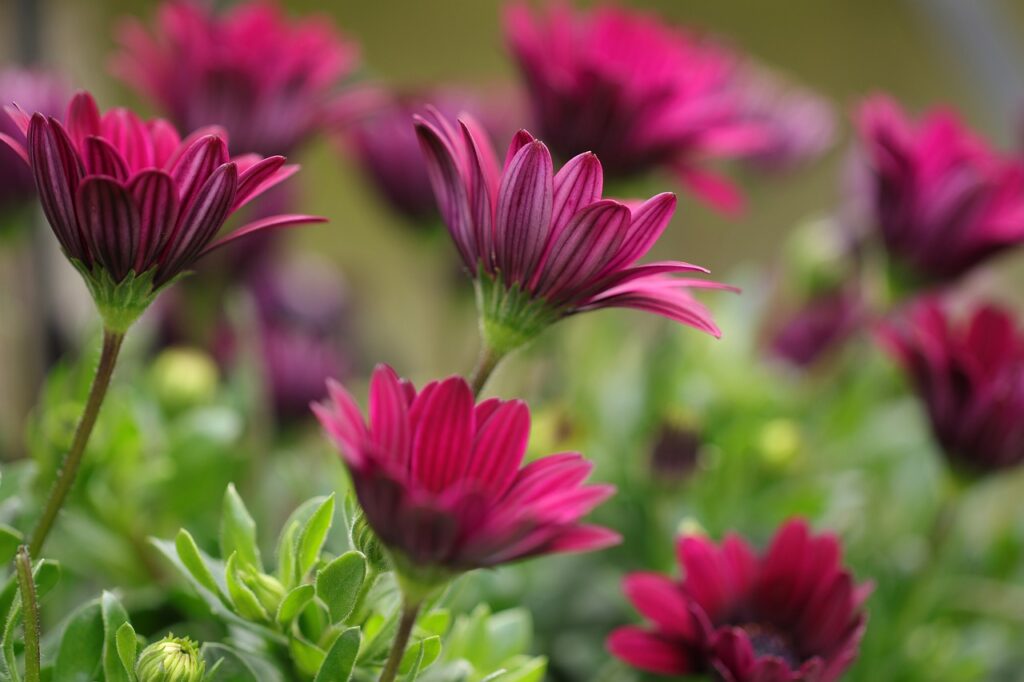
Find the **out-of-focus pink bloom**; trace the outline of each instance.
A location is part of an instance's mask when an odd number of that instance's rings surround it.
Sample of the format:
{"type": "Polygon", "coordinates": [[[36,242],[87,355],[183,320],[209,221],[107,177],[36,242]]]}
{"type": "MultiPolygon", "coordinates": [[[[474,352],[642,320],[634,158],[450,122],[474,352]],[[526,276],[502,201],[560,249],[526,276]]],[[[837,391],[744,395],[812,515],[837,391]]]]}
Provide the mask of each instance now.
{"type": "MultiPolygon", "coordinates": [[[[65,108],[67,95],[62,83],[51,74],[14,68],[0,70],[0,102],[14,102],[27,111],[39,111],[47,115],[54,115],[65,108]]],[[[34,181],[30,170],[9,143],[0,145],[0,216],[17,209],[34,200],[36,191],[34,181]]],[[[24,133],[9,117],[0,114],[0,134],[25,148],[27,142],[24,133]]]]}
{"type": "Polygon", "coordinates": [[[315,217],[300,215],[275,215],[247,225],[216,241],[217,233],[232,213],[297,170],[297,166],[286,166],[283,156],[264,158],[252,155],[229,159],[225,134],[217,129],[198,130],[183,141],[172,126],[164,120],[143,121],[130,111],[118,108],[101,115],[91,95],[82,92],[72,99],[65,124],[40,112],[30,116],[14,105],[7,112],[27,141],[27,146],[9,138],[4,139],[31,167],[43,210],[66,256],[80,268],[88,281],[102,271],[116,284],[130,276],[151,273],[153,292],[192,266],[195,261],[210,250],[247,234],[277,226],[322,221],[315,217]]]}
{"type": "Polygon", "coordinates": [[[511,134],[516,129],[504,123],[510,116],[505,115],[483,97],[466,91],[448,89],[406,95],[396,94],[361,120],[347,127],[348,138],[360,164],[381,195],[397,210],[418,223],[437,216],[437,207],[423,155],[413,126],[414,116],[426,114],[428,104],[447,117],[453,118],[464,113],[476,117],[483,125],[491,139],[505,139],[505,133],[511,134]]]}
{"type": "MultiPolygon", "coordinates": [[[[350,358],[342,351],[347,334],[348,305],[342,280],[330,265],[310,256],[271,263],[265,262],[249,276],[245,284],[254,304],[254,334],[245,336],[260,367],[270,405],[279,419],[288,420],[309,415],[309,404],[326,396],[325,377],[345,377],[350,370],[350,358]]],[[[215,355],[222,364],[229,365],[238,359],[239,337],[226,323],[217,337],[215,355]]]]}
{"type": "Polygon", "coordinates": [[[672,169],[693,191],[724,209],[737,210],[742,200],[730,183],[706,170],[708,160],[740,158],[762,148],[767,141],[760,122],[750,120],[745,113],[746,99],[741,84],[740,58],[725,46],[666,25],[651,15],[607,7],[579,13],[559,3],[543,16],[534,15],[522,2],[510,6],[505,21],[507,40],[525,78],[541,134],[564,159],[589,150],[597,154],[613,176],[630,176],[660,167],[672,169]]]}
{"type": "Polygon", "coordinates": [[[814,92],[788,82],[782,77],[761,69],[753,69],[746,80],[743,90],[745,97],[744,114],[748,121],[763,129],[766,139],[764,145],[745,156],[745,160],[756,169],[767,171],[785,171],[817,158],[828,150],[834,142],[836,130],[836,112],[829,102],[814,92]]]}
{"type": "Polygon", "coordinates": [[[618,543],[618,535],[606,529],[582,524],[579,519],[614,492],[609,485],[583,485],[592,465],[575,452],[543,457],[522,466],[530,429],[529,409],[524,402],[489,399],[476,405],[468,382],[457,377],[429,383],[419,392],[384,365],[375,370],[370,387],[368,421],[347,391],[335,382],[329,382],[330,401],[312,407],[327,433],[340,449],[368,523],[393,556],[399,570],[406,578],[431,584],[472,569],[491,567],[525,558],[557,552],[591,551],[618,543]]]}
{"type": "Polygon", "coordinates": [[[333,116],[332,108],[348,106],[336,88],[355,68],[359,59],[356,45],[333,30],[329,21],[320,16],[291,22],[273,0],[244,1],[220,15],[194,0],[171,0],[160,6],[152,34],[138,19],[127,19],[118,32],[123,51],[114,58],[114,70],[122,79],[155,102],[180,129],[189,130],[208,125],[223,125],[230,133],[234,151],[257,152],[265,155],[290,153],[333,116]]]}
{"type": "Polygon", "coordinates": [[[914,123],[894,101],[881,95],[867,100],[859,110],[857,121],[862,151],[861,186],[868,188],[868,228],[876,232],[898,272],[918,283],[941,283],[953,280],[991,256],[1024,240],[1024,164],[994,151],[967,129],[954,112],[942,108],[931,111],[914,123]]]}
{"type": "Polygon", "coordinates": [[[639,669],[666,675],[710,674],[730,682],[834,682],[855,658],[866,625],[862,604],[870,592],[870,585],[856,585],[850,573],[842,566],[840,542],[832,535],[813,536],[805,522],[793,519],[779,530],[766,554],[759,558],[744,539],[730,534],[719,546],[702,537],[686,536],[678,542],[678,558],[684,576],[680,582],[659,574],[641,573],[630,575],[624,583],[625,592],[639,612],[651,622],[645,627],[622,627],[610,636],[607,646],[616,657],[639,669]]]}
{"type": "Polygon", "coordinates": [[[558,318],[600,308],[623,307],[653,312],[718,336],[719,332],[708,311],[689,294],[690,288],[728,288],[720,283],[672,275],[708,271],[692,264],[674,261],[635,265],[657,240],[675,211],[676,199],[672,193],[659,194],[646,201],[626,203],[602,198],[603,174],[601,163],[593,153],[579,154],[555,174],[549,149],[525,130],[515,134],[502,169],[478,124],[467,118],[454,126],[435,111],[416,122],[440,210],[466,267],[476,280],[485,336],[492,348],[504,351],[520,346],[558,318]]]}
{"type": "Polygon", "coordinates": [[[978,307],[971,312],[964,323],[953,322],[942,304],[932,297],[917,302],[881,327],[881,339],[903,367],[927,411],[935,437],[951,464],[965,473],[980,475],[1024,464],[1024,338],[1009,313],[993,306],[978,307]]]}
{"type": "Polygon", "coordinates": [[[864,323],[865,311],[861,295],[857,286],[842,286],[831,290],[812,295],[793,315],[784,320],[771,339],[770,349],[773,355],[797,367],[809,367],[844,341],[864,323]]]}

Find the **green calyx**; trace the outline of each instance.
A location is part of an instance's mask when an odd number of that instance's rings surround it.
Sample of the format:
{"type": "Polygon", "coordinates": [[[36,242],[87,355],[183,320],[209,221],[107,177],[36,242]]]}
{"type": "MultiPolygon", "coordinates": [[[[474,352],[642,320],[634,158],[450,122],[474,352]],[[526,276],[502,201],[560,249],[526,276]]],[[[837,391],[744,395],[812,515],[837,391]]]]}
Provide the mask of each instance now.
{"type": "Polygon", "coordinates": [[[139,275],[132,271],[119,282],[115,282],[109,271],[98,264],[88,267],[81,260],[71,259],[72,263],[82,276],[101,316],[106,330],[124,335],[130,327],[152,303],[162,290],[176,281],[177,277],[154,289],[155,267],[139,275]]]}
{"type": "Polygon", "coordinates": [[[503,356],[529,342],[549,326],[561,318],[561,312],[544,301],[522,290],[519,284],[508,287],[498,279],[480,271],[475,281],[477,305],[479,310],[481,334],[485,345],[499,355],[503,356]]]}
{"type": "Polygon", "coordinates": [[[150,645],[143,650],[136,665],[136,674],[139,682],[201,682],[205,672],[205,663],[200,654],[197,644],[188,638],[178,638],[170,635],[150,645]]]}
{"type": "Polygon", "coordinates": [[[396,578],[406,604],[421,604],[442,590],[461,573],[441,566],[419,565],[412,563],[400,552],[389,552],[391,564],[395,571],[396,578]]]}

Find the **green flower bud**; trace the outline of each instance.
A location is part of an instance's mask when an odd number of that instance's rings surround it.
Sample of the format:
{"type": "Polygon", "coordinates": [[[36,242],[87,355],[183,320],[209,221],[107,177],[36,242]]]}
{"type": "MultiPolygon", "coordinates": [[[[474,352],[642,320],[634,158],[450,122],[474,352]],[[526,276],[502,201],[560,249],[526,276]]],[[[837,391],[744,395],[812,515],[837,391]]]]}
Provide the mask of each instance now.
{"type": "Polygon", "coordinates": [[[260,603],[268,613],[272,615],[276,613],[286,593],[285,587],[274,577],[253,570],[244,575],[243,580],[248,588],[253,592],[260,603]]]}
{"type": "Polygon", "coordinates": [[[201,682],[205,672],[205,663],[200,656],[197,644],[188,638],[176,638],[171,634],[163,639],[145,648],[140,655],[136,667],[136,672],[139,682],[201,682]]]}
{"type": "Polygon", "coordinates": [[[350,531],[352,546],[359,551],[364,554],[370,567],[379,572],[390,570],[390,563],[388,557],[379,540],[366,520],[365,514],[359,511],[356,515],[350,531]]]}
{"type": "Polygon", "coordinates": [[[178,349],[172,348],[163,352],[156,358],[152,370],[152,376],[155,390],[161,402],[171,410],[181,409],[206,402],[212,399],[217,389],[219,379],[217,366],[208,355],[200,351],[182,348],[178,349]]]}

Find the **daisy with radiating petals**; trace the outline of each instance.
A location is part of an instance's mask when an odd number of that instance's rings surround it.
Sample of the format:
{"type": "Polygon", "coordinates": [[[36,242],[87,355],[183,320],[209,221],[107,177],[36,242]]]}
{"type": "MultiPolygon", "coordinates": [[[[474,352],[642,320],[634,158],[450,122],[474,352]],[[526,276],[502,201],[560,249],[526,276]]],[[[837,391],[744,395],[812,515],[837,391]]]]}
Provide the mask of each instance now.
{"type": "Polygon", "coordinates": [[[431,587],[435,578],[445,581],[462,572],[555,552],[595,550],[616,543],[619,536],[605,529],[581,524],[579,519],[613,492],[611,486],[582,484],[593,466],[575,452],[543,457],[522,467],[531,419],[525,402],[488,399],[477,404],[467,382],[459,377],[429,383],[418,392],[409,382],[401,380],[388,366],[377,367],[370,386],[369,417],[365,420],[351,395],[338,383],[330,382],[330,401],[312,407],[326,431],[339,448],[369,523],[391,553],[401,574],[408,580],[431,587]]]}
{"type": "Polygon", "coordinates": [[[636,608],[651,622],[649,626],[620,628],[609,637],[608,648],[617,657],[636,668],[665,675],[709,674],[725,682],[831,682],[837,679],[855,658],[866,623],[862,604],[870,592],[870,585],[856,585],[850,573],[842,567],[840,542],[832,535],[813,536],[805,522],[796,519],[785,524],[777,533],[767,552],[760,558],[744,540],[732,534],[719,545],[701,537],[689,536],[679,540],[678,554],[684,577],[680,582],[659,574],[634,574],[625,579],[624,590],[636,608]]]}
{"type": "Polygon", "coordinates": [[[44,212],[63,251],[84,276],[109,331],[123,333],[154,298],[158,291],[191,267],[196,260],[209,251],[240,236],[276,226],[316,222],[322,219],[301,215],[274,215],[243,227],[218,240],[215,236],[232,213],[297,170],[279,156],[262,159],[254,155],[229,158],[225,133],[216,129],[201,130],[182,141],[171,124],[161,120],[143,121],[130,111],[118,108],[101,115],[91,95],[82,92],[72,99],[65,123],[39,113],[30,116],[14,105],[7,112],[27,139],[27,146],[9,138],[2,138],[31,168],[44,212]]]}
{"type": "Polygon", "coordinates": [[[548,325],[563,317],[599,308],[624,307],[653,312],[718,336],[719,332],[708,311],[689,294],[691,288],[729,288],[718,283],[674,275],[708,271],[697,266],[674,261],[637,265],[668,224],[676,205],[675,195],[665,192],[643,202],[626,203],[602,198],[603,170],[597,156],[588,152],[575,157],[555,174],[549,149],[524,130],[514,136],[502,170],[480,126],[468,118],[453,125],[435,112],[417,119],[417,127],[440,210],[466,267],[476,281],[484,342],[496,358],[529,341],[548,325]]]}
{"type": "Polygon", "coordinates": [[[927,412],[933,433],[948,460],[959,473],[974,476],[995,472],[1024,464],[1024,337],[1010,313],[995,306],[983,306],[973,309],[963,322],[954,321],[942,303],[930,298],[919,301],[883,325],[881,338],[892,354],[902,365],[927,412]]]}
{"type": "Polygon", "coordinates": [[[523,73],[541,134],[564,159],[589,150],[597,154],[614,177],[631,176],[658,168],[672,169],[691,190],[725,210],[737,210],[742,200],[730,183],[706,169],[709,160],[741,158],[756,152],[770,142],[760,122],[747,116],[741,57],[723,45],[667,25],[654,16],[606,6],[590,11],[574,11],[565,3],[558,3],[545,14],[534,14],[524,3],[515,3],[506,14],[505,31],[512,52],[523,73]]]}
{"type": "Polygon", "coordinates": [[[998,153],[967,129],[955,112],[939,109],[927,113],[919,122],[914,121],[890,98],[879,96],[864,102],[857,117],[861,154],[857,178],[866,189],[865,227],[884,248],[897,282],[908,288],[951,282],[993,255],[1024,242],[1024,165],[1018,159],[998,153]]]}
{"type": "Polygon", "coordinates": [[[522,465],[530,430],[530,414],[525,402],[490,399],[477,403],[468,383],[459,376],[427,384],[418,392],[386,365],[376,368],[370,386],[367,420],[349,393],[338,383],[329,381],[330,401],[312,406],[328,435],[339,448],[367,522],[389,553],[403,593],[403,611],[391,653],[379,680],[394,680],[422,601],[459,574],[545,554],[590,551],[616,544],[620,536],[606,529],[582,524],[579,519],[614,492],[610,486],[584,484],[592,465],[576,453],[555,454],[522,465]]]}
{"type": "Polygon", "coordinates": [[[358,47],[332,29],[329,21],[319,17],[291,22],[274,1],[264,0],[242,2],[220,15],[195,0],[171,0],[160,7],[152,34],[138,19],[128,19],[121,27],[119,38],[124,50],[114,60],[114,70],[127,82],[154,101],[181,130],[192,130],[205,125],[221,125],[230,132],[233,153],[290,154],[333,116],[332,111],[347,106],[344,93],[337,92],[337,87],[358,66],[358,47]]]}

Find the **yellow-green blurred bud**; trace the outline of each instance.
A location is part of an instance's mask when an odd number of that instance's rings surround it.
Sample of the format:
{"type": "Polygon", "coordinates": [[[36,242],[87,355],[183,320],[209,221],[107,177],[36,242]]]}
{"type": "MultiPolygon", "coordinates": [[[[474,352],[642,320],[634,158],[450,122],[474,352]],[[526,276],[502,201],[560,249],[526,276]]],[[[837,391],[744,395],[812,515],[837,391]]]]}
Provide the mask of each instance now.
{"type": "Polygon", "coordinates": [[[136,672],[139,682],[201,682],[205,671],[205,663],[200,656],[198,647],[195,642],[187,638],[177,638],[170,635],[145,648],[140,655],[136,667],[136,672]]]}
{"type": "Polygon", "coordinates": [[[801,444],[801,433],[796,423],[788,419],[776,419],[768,422],[763,426],[759,434],[758,441],[759,450],[765,462],[777,468],[784,468],[795,460],[799,452],[801,444]]]}
{"type": "Polygon", "coordinates": [[[677,535],[680,537],[705,537],[707,532],[703,525],[694,517],[686,517],[680,521],[677,527],[677,535]]]}
{"type": "Polygon", "coordinates": [[[154,362],[152,373],[155,390],[162,403],[171,409],[181,409],[206,402],[212,399],[216,392],[219,380],[219,372],[213,360],[206,354],[197,350],[182,348],[172,348],[161,353],[154,362]]]}
{"type": "Polygon", "coordinates": [[[798,291],[805,296],[833,289],[848,279],[852,266],[843,232],[836,224],[835,220],[826,217],[809,220],[797,227],[787,241],[784,249],[787,268],[798,291]]]}

